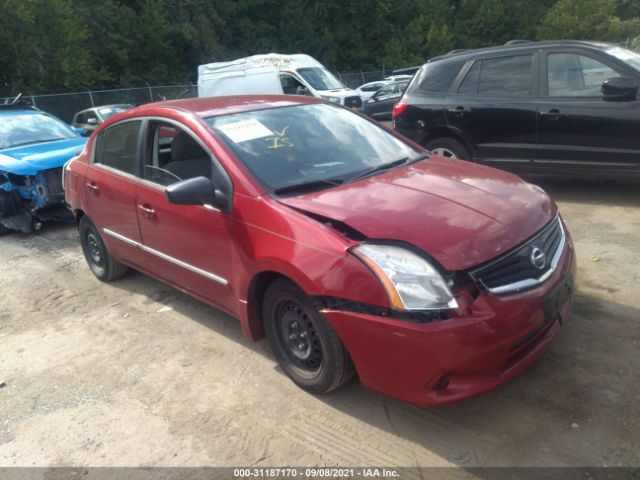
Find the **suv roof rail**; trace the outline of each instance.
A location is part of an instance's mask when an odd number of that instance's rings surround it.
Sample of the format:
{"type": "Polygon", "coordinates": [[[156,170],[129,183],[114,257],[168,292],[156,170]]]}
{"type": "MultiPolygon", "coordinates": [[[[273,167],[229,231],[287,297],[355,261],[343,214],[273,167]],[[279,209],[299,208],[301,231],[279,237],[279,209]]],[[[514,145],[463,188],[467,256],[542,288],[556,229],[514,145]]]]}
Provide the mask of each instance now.
{"type": "Polygon", "coordinates": [[[12,99],[7,98],[4,103],[0,103],[0,109],[35,109],[33,102],[29,99],[25,97],[21,93],[12,99]]]}
{"type": "Polygon", "coordinates": [[[454,49],[444,54],[446,55],[450,55],[467,51],[470,49],[454,49]]]}
{"type": "Polygon", "coordinates": [[[532,41],[531,40],[521,39],[516,39],[508,41],[504,44],[505,46],[521,44],[532,43],[532,41]]]}

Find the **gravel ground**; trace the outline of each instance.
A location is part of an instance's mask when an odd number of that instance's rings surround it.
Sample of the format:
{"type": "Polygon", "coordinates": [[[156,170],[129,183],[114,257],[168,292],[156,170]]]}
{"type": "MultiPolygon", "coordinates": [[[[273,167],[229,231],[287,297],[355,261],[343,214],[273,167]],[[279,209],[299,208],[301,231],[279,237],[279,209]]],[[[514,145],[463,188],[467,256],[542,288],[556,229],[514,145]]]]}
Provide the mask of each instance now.
{"type": "Polygon", "coordinates": [[[35,235],[14,234],[0,238],[0,381],[7,382],[0,390],[0,466],[258,466],[313,465],[464,466],[621,466],[640,465],[640,297],[640,214],[640,184],[564,180],[538,182],[554,197],[575,239],[579,269],[575,312],[551,348],[538,361],[512,382],[480,397],[438,409],[420,409],[365,391],[356,380],[328,396],[312,396],[295,387],[277,366],[266,341],[253,343],[243,338],[237,321],[152,279],[136,273],[109,285],[98,282],[90,273],[82,256],[74,226],[48,225],[35,235]]]}

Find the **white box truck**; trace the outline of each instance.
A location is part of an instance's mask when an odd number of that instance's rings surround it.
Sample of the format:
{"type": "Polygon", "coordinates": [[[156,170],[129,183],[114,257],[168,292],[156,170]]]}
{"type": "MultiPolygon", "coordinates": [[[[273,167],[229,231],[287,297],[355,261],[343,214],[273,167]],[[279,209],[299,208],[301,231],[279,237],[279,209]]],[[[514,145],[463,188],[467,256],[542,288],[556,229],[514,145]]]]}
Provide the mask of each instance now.
{"type": "Polygon", "coordinates": [[[346,87],[319,62],[309,55],[301,54],[286,55],[271,53],[242,58],[233,61],[204,64],[198,67],[198,96],[202,97],[257,94],[287,94],[308,95],[324,99],[354,109],[360,109],[363,101],[356,92],[346,87]]]}

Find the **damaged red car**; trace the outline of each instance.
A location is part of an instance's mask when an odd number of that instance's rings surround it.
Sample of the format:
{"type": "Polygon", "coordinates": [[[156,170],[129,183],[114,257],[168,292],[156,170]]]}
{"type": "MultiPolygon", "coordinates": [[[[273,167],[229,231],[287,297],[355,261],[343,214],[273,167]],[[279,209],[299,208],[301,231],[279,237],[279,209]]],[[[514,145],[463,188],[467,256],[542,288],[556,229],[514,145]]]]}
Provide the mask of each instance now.
{"type": "Polygon", "coordinates": [[[93,133],[84,151],[64,167],[65,198],[78,223],[81,243],[89,268],[102,281],[114,280],[133,268],[167,283],[239,319],[244,334],[253,340],[267,336],[278,363],[298,386],[315,393],[328,392],[345,383],[356,373],[364,387],[419,405],[440,405],[479,394],[507,381],[536,359],[547,347],[568,318],[572,305],[575,256],[570,236],[552,200],[540,189],[508,173],[468,162],[438,157],[374,122],[341,107],[312,98],[284,96],[239,96],[162,102],[131,109],[109,119],[93,133]]]}

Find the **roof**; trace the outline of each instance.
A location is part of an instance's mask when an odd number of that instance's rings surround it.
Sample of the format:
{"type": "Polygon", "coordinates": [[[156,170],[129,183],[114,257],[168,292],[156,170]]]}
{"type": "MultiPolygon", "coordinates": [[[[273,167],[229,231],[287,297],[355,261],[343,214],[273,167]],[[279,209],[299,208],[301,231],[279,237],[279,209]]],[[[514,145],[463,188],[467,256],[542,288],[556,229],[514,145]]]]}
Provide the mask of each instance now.
{"type": "Polygon", "coordinates": [[[226,72],[259,68],[280,69],[284,70],[308,67],[323,67],[320,63],[311,56],[304,54],[293,54],[289,55],[274,53],[269,53],[250,56],[241,58],[231,61],[210,63],[198,66],[198,74],[226,72]]]}
{"type": "Polygon", "coordinates": [[[189,112],[202,117],[208,117],[249,111],[309,104],[323,103],[323,101],[314,97],[287,95],[242,95],[238,96],[210,97],[203,98],[172,100],[152,103],[143,105],[128,111],[143,115],[147,111],[161,108],[174,109],[189,112]]]}
{"type": "Polygon", "coordinates": [[[610,43],[590,41],[568,40],[557,40],[555,41],[542,41],[538,42],[530,41],[520,41],[508,42],[504,45],[494,46],[476,49],[467,49],[455,50],[446,54],[432,58],[428,62],[438,61],[446,59],[462,58],[479,54],[504,51],[528,50],[534,48],[557,46],[578,46],[602,49],[609,48],[616,45],[610,43]]]}

